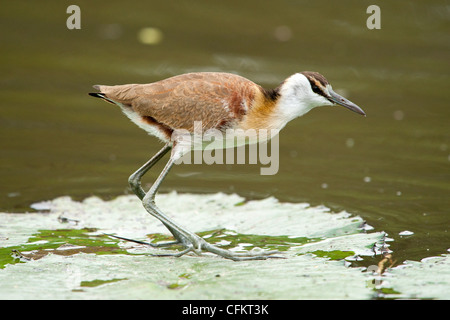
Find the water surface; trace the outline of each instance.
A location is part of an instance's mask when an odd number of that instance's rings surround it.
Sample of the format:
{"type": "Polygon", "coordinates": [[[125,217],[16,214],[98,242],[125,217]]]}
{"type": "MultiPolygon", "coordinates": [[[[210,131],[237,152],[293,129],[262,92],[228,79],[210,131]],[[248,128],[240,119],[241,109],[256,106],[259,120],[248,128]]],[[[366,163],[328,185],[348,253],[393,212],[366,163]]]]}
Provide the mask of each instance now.
{"type": "MultiPolygon", "coordinates": [[[[449,247],[450,136],[449,127],[449,26],[450,10],[447,1],[407,2],[380,1],[382,24],[380,30],[368,30],[366,25],[368,1],[346,1],[338,6],[330,6],[328,2],[282,1],[275,3],[267,1],[208,1],[146,2],[130,0],[107,2],[78,1],[82,19],[81,30],[66,29],[67,4],[57,1],[36,2],[16,1],[4,4],[0,14],[2,48],[0,52],[0,154],[0,210],[10,212],[28,211],[31,203],[68,194],[78,200],[94,194],[109,199],[128,192],[127,177],[160,148],[162,144],[128,121],[117,108],[87,96],[93,84],[147,83],[189,71],[222,71],[238,73],[266,87],[275,87],[286,77],[297,71],[314,70],[324,74],[336,90],[362,107],[367,113],[366,119],[339,107],[318,108],[287,125],[280,135],[280,170],[276,176],[260,176],[258,165],[188,165],[175,167],[162,186],[163,191],[207,193],[216,192],[237,193],[250,199],[258,199],[273,196],[283,201],[323,204],[337,211],[345,210],[361,216],[377,230],[385,230],[394,240],[392,249],[399,262],[445,253],[449,247]],[[140,30],[151,27],[158,29],[162,37],[153,45],[144,44],[138,37],[140,30]],[[411,236],[400,236],[399,232],[407,230],[414,232],[411,236]]],[[[155,173],[143,179],[149,184],[155,178],[155,173]]],[[[154,170],[162,170],[162,162],[154,170]]]]}

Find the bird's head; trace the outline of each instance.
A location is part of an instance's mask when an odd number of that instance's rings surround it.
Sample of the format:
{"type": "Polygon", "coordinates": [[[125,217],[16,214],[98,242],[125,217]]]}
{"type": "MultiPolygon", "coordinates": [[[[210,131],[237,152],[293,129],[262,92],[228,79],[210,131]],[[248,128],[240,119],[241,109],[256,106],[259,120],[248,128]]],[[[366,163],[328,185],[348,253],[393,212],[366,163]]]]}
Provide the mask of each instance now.
{"type": "Polygon", "coordinates": [[[365,112],[358,106],[345,98],[334,92],[331,86],[324,76],[316,72],[305,71],[303,72],[297,73],[288,78],[280,85],[279,90],[280,98],[283,98],[289,105],[298,107],[290,110],[296,112],[299,116],[318,106],[322,106],[339,105],[357,113],[365,116],[365,112]]]}

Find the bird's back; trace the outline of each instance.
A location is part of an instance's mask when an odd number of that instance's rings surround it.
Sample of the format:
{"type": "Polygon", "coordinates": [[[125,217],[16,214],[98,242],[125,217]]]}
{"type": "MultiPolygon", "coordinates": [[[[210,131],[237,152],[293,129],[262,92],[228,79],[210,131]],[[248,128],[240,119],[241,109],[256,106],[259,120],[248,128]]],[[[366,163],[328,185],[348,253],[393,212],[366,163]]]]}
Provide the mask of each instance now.
{"type": "Polygon", "coordinates": [[[211,128],[224,129],[231,127],[245,115],[251,107],[256,96],[261,94],[262,88],[250,80],[234,74],[214,72],[201,72],[184,74],[149,84],[133,84],[113,86],[107,86],[99,85],[94,87],[109,99],[122,104],[125,108],[129,108],[138,116],[148,120],[155,121],[173,130],[182,128],[193,132],[194,126],[194,121],[201,121],[204,131],[211,128]]]}

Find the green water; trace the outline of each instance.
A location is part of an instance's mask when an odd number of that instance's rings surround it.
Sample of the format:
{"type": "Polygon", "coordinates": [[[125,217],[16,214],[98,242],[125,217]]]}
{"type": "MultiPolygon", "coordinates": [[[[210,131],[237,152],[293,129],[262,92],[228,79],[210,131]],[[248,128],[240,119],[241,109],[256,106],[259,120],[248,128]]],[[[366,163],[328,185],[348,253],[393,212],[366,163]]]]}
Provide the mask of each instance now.
{"type": "MultiPolygon", "coordinates": [[[[66,24],[68,3],[57,1],[34,2],[16,1],[3,4],[0,13],[0,178],[0,210],[10,212],[28,211],[31,203],[68,194],[78,200],[94,194],[109,199],[128,192],[127,177],[157,151],[162,145],[126,119],[117,108],[87,96],[93,84],[144,83],[191,71],[224,71],[238,73],[266,87],[276,87],[284,78],[297,71],[312,70],[323,73],[335,88],[366,111],[366,118],[337,107],[318,108],[288,124],[280,135],[280,170],[276,176],[259,176],[259,165],[192,165],[176,166],[163,184],[161,191],[237,193],[250,199],[258,199],[273,196],[283,201],[323,204],[337,211],[344,210],[361,216],[378,231],[385,230],[394,240],[391,247],[398,262],[446,253],[449,246],[450,169],[449,90],[450,9],[447,1],[381,1],[381,30],[368,30],[366,25],[368,1],[346,1],[335,4],[323,1],[163,1],[103,1],[76,1],[81,10],[81,30],[68,30],[66,24]],[[161,41],[153,45],[142,44],[138,38],[140,30],[147,27],[157,28],[162,34],[161,41]],[[415,233],[403,238],[398,233],[406,229],[415,233]]],[[[149,184],[155,176],[154,172],[143,179],[149,184]]],[[[162,169],[162,163],[155,166],[155,172],[162,169]]]]}

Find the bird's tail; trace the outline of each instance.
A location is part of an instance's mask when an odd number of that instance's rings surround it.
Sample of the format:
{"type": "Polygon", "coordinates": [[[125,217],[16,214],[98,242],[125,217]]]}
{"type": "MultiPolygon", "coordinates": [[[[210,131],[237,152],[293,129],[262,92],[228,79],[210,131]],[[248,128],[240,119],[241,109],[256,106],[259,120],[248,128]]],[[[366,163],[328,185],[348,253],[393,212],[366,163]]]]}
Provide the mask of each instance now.
{"type": "Polygon", "coordinates": [[[107,102],[118,105],[118,103],[106,97],[104,93],[89,93],[89,95],[97,98],[100,98],[107,102]]]}
{"type": "MultiPolygon", "coordinates": [[[[95,93],[88,93],[89,95],[94,97],[103,99],[105,101],[116,105],[121,106],[121,103],[115,101],[107,97],[105,93],[97,92],[95,93]]],[[[100,85],[94,85],[93,87],[98,90],[101,90],[100,85]]]]}

